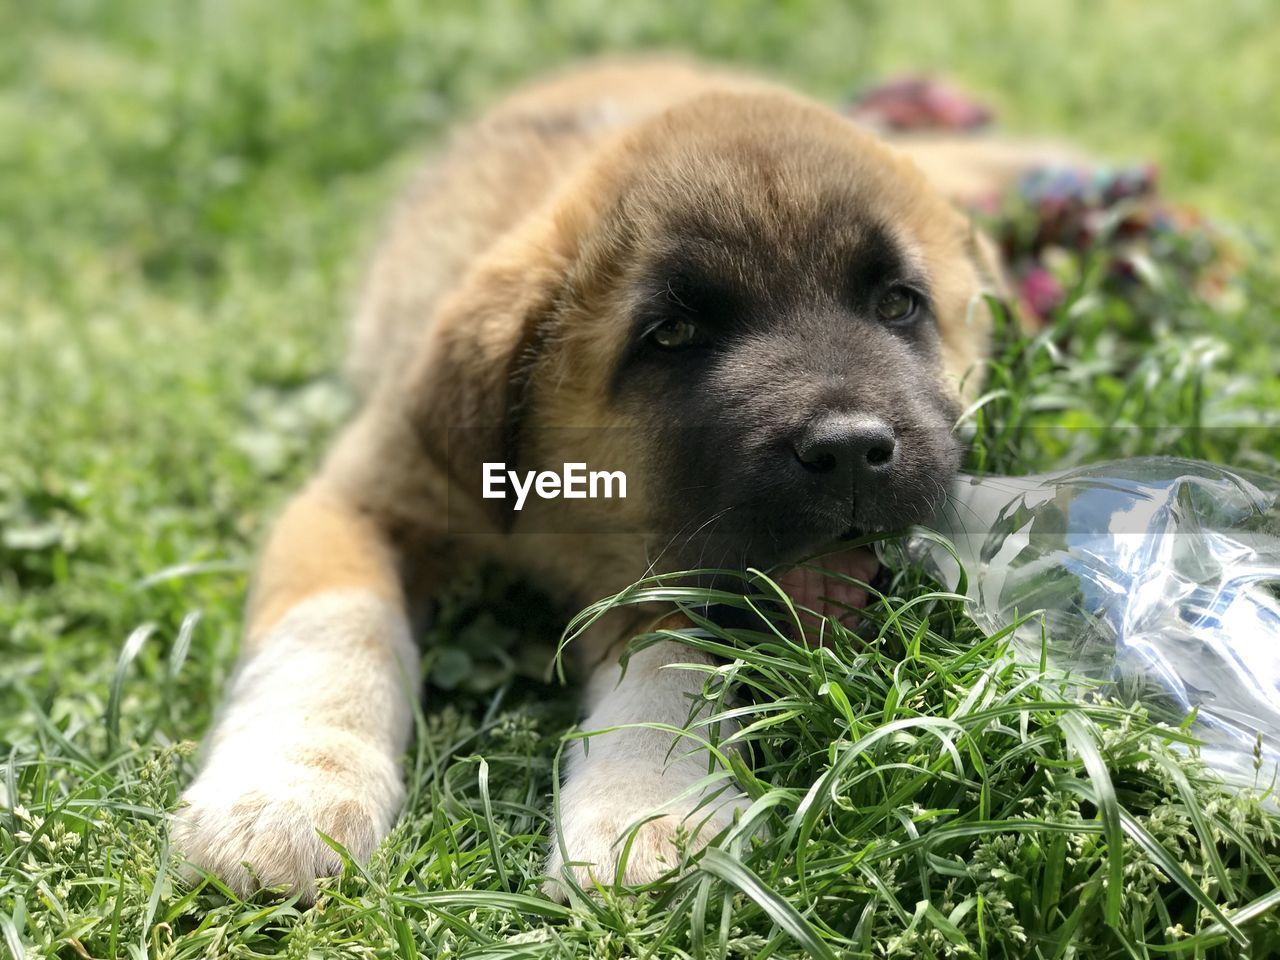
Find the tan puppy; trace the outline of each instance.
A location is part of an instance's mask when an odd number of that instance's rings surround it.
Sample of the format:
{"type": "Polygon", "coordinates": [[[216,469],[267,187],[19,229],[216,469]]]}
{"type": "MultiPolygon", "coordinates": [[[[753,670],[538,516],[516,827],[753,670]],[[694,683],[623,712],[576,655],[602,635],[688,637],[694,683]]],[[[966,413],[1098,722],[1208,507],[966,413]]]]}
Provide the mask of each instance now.
{"type": "MultiPolygon", "coordinates": [[[[793,562],[853,532],[901,526],[928,517],[959,459],[950,428],[987,343],[990,266],[969,223],[913,164],[829,109],[758,80],[673,62],[592,66],[517,93],[458,135],[405,199],[374,262],[355,326],[352,362],[363,405],[313,480],[286,509],[267,543],[248,606],[243,663],[174,829],[177,846],[239,891],[281,883],[312,897],[315,881],[339,865],[319,830],[366,858],[391,827],[402,797],[400,758],[408,737],[418,664],[410,625],[434,589],[470,556],[495,556],[579,604],[618,590],[652,570],[765,567],[793,562]],[[485,463],[523,471],[580,463],[627,478],[626,498],[497,500],[483,496],[485,463]]],[[[650,813],[661,813],[638,831],[623,876],[632,883],[658,877],[674,862],[673,834],[682,824],[703,842],[727,824],[741,799],[726,774],[708,787],[708,755],[647,727],[613,731],[571,751],[548,874],[559,878],[565,850],[580,879],[613,880],[623,832],[650,813]]],[[[635,655],[621,681],[616,654],[641,623],[602,621],[576,651],[591,666],[585,729],[686,721],[705,675],[662,667],[700,657],[671,643],[635,655]]],[[[925,160],[939,178],[948,168],[934,144],[925,160]]],[[[865,578],[865,558],[853,558],[846,569],[865,578]]]]}

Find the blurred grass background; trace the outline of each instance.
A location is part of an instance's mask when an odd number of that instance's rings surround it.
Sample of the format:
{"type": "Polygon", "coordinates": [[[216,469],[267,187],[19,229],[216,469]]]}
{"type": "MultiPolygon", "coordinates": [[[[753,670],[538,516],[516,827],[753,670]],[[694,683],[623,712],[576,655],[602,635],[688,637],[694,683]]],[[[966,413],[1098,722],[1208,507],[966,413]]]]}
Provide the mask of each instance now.
{"type": "MultiPolygon", "coordinates": [[[[1005,129],[1061,136],[1113,160],[1155,160],[1167,196],[1274,239],[1280,206],[1273,179],[1280,129],[1274,118],[1280,14],[1273,0],[1141,2],[782,2],[622,3],[590,0],[451,3],[365,2],[10,2],[0,3],[0,760],[13,744],[51,756],[106,757],[104,714],[121,643],[140,622],[158,625],[121,692],[126,736],[158,728],[162,742],[200,736],[232,663],[248,564],[269,513],[306,471],[348,404],[336,379],[348,299],[386,203],[442,128],[516,80],[585,53],[675,47],[763,69],[832,102],[897,71],[925,69],[951,78],[993,104],[1005,129]],[[184,664],[170,661],[179,624],[193,610],[202,615],[184,664]]],[[[1253,370],[1246,396],[1277,398],[1274,296],[1216,345],[1224,370],[1253,370]]],[[[58,791],[56,763],[31,791],[58,791]]],[[[177,775],[169,770],[155,802],[163,804],[177,775]]]]}

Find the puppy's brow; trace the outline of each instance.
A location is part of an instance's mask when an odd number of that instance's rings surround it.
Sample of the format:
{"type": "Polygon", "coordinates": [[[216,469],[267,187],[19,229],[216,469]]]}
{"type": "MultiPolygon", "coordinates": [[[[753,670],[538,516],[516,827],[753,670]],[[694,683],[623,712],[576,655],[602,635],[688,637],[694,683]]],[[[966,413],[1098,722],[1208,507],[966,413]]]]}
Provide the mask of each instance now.
{"type": "Polygon", "coordinates": [[[911,248],[890,226],[869,219],[862,224],[849,257],[848,278],[852,288],[847,292],[856,300],[860,301],[880,290],[888,283],[907,283],[927,297],[930,293],[928,276],[918,252],[911,248]]]}
{"type": "Polygon", "coordinates": [[[666,292],[668,300],[687,310],[692,309],[692,307],[682,299],[672,281],[668,280],[666,287],[666,292]]]}
{"type": "Polygon", "coordinates": [[[720,269],[708,259],[690,255],[682,249],[663,257],[647,271],[641,287],[644,292],[641,298],[646,302],[665,302],[693,312],[713,311],[728,301],[739,299],[742,293],[737,283],[730,279],[728,271],[720,269]]]}

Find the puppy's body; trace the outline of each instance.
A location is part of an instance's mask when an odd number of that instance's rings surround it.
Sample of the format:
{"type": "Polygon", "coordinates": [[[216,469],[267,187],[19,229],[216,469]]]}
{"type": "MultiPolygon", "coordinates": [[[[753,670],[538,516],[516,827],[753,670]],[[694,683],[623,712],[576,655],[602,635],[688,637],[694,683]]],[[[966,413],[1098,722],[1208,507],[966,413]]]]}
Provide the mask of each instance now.
{"type": "MultiPolygon", "coordinates": [[[[578,604],[620,589],[652,570],[791,562],[848,530],[894,526],[925,517],[957,459],[948,427],[985,343],[988,320],[980,296],[990,266],[967,223],[912,165],[824,108],[752,78],[675,63],[598,65],[517,93],[457,136],[404,200],[373,263],[353,334],[352,367],[363,405],[312,483],[289,506],[268,542],[248,606],[244,663],[175,830],[188,857],[240,889],[285,883],[307,894],[337,862],[318,829],[365,857],[390,827],[402,796],[397,762],[406,742],[416,671],[410,624],[438,584],[475,555],[498,556],[578,604]],[[628,501],[546,501],[513,515],[476,496],[481,462],[557,465],[574,459],[628,472],[628,501]]],[[[634,839],[625,879],[652,880],[671,864],[675,829],[703,821],[703,839],[725,825],[741,799],[706,755],[648,726],[615,731],[571,752],[549,875],[558,877],[564,852],[584,879],[612,880],[621,833],[653,811],[634,839]]],[[[670,665],[700,662],[695,653],[668,643],[638,653],[623,678],[614,655],[637,623],[601,621],[576,651],[594,666],[584,729],[687,723],[704,674],[670,665]]],[[[927,162],[946,174],[933,145],[927,162]]]]}

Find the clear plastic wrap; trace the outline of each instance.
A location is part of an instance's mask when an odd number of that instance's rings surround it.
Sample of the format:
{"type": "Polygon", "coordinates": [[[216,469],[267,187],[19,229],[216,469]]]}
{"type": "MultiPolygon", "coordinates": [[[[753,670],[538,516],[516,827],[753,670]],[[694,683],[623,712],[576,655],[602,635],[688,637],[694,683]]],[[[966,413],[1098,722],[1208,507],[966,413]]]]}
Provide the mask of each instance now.
{"type": "MultiPolygon", "coordinates": [[[[1015,630],[1014,649],[1018,658],[1037,665],[1044,651],[1050,668],[1096,684],[1122,699],[1145,703],[1156,717],[1177,724],[1196,711],[1190,731],[1203,742],[1202,759],[1225,778],[1266,789],[1276,777],[1280,758],[1280,481],[1255,473],[1173,458],[1139,458],[1020,478],[960,478],[937,526],[953,542],[968,575],[967,591],[977,623],[992,633],[1037,610],[1044,611],[1015,630]]],[[[946,584],[959,581],[955,559],[941,546],[921,538],[912,545],[946,584]]]]}

